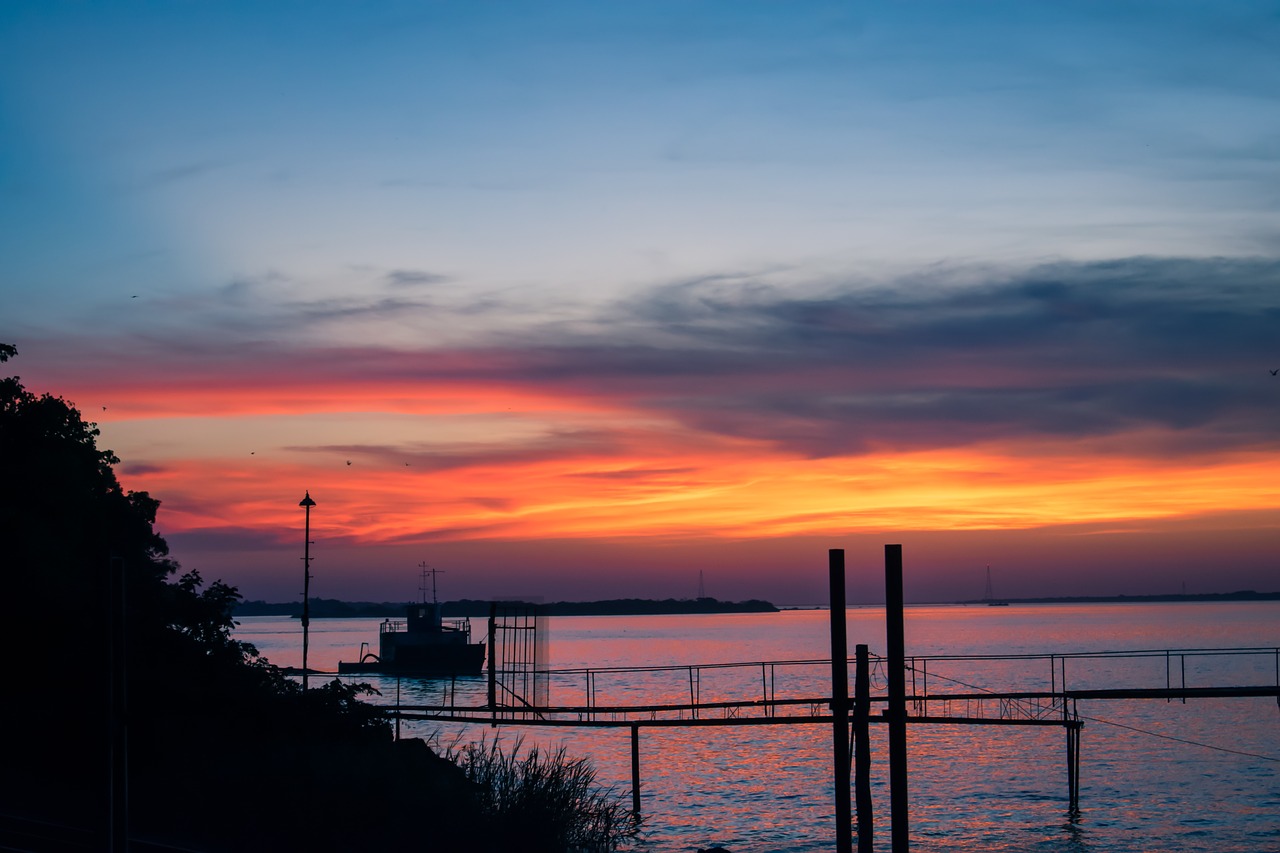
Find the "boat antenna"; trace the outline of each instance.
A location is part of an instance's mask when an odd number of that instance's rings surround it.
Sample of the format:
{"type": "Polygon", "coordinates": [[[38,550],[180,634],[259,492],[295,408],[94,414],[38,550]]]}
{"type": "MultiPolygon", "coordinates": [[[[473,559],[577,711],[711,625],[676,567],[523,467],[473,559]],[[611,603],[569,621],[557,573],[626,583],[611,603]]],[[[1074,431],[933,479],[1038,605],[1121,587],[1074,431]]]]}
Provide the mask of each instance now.
{"type": "Polygon", "coordinates": [[[419,563],[419,567],[422,571],[422,579],[420,589],[423,599],[424,605],[426,602],[426,578],[427,574],[431,574],[432,580],[431,586],[432,592],[432,603],[438,603],[436,587],[436,575],[444,571],[427,565],[426,561],[419,563]]]}

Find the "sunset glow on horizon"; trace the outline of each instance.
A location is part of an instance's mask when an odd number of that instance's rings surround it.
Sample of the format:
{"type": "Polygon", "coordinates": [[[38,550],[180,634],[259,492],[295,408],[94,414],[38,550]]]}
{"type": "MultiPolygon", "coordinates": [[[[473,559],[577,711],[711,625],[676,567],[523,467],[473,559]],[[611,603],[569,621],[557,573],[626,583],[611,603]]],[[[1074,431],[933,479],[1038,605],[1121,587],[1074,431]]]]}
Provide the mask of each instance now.
{"type": "Polygon", "coordinates": [[[161,530],[167,535],[206,534],[256,539],[285,550],[296,545],[297,509],[281,496],[280,483],[299,483],[321,502],[315,529],[324,541],[358,549],[416,545],[426,555],[440,542],[592,540],[709,541],[827,537],[836,546],[843,536],[914,530],[941,532],[1033,530],[1067,525],[1100,525],[1133,533],[1156,521],[1189,524],[1201,519],[1229,517],[1280,503],[1280,467],[1273,452],[1248,447],[1166,457],[1150,450],[1177,439],[1175,432],[1150,428],[1093,439],[1029,438],[902,450],[884,447],[812,457],[769,439],[719,435],[602,395],[590,401],[527,391],[453,385],[442,389],[334,385],[322,405],[285,387],[241,395],[222,389],[115,389],[103,384],[93,390],[126,404],[110,407],[98,417],[104,444],[122,456],[121,480],[162,498],[161,530]]]}

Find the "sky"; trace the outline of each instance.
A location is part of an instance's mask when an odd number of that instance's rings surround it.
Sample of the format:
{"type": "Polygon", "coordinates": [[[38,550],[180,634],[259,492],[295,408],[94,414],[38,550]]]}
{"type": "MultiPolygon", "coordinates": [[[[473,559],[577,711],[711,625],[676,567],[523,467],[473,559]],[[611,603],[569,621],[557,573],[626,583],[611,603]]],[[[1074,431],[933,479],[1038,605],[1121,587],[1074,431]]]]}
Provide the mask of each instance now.
{"type": "Polygon", "coordinates": [[[440,598],[583,600],[617,597],[767,599],[783,605],[826,602],[828,549],[846,549],[850,602],[883,602],[883,545],[902,544],[908,601],[980,598],[988,566],[1000,597],[1280,590],[1280,357],[1280,12],[1274,3],[758,2],[71,3],[12,0],[0,6],[0,338],[20,351],[5,367],[31,390],[65,396],[99,427],[123,485],[161,500],[158,528],[183,567],[237,586],[247,599],[294,601],[302,594],[303,495],[311,495],[312,596],[373,601],[417,599],[421,564],[437,568],[440,598]]]}

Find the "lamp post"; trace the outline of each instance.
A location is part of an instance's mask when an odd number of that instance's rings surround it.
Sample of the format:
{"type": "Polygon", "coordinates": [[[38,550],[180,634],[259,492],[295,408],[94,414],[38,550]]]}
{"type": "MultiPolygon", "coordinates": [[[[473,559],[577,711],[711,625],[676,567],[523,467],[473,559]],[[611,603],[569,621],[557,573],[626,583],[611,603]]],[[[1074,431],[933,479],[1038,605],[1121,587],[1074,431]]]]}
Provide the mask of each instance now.
{"type": "Polygon", "coordinates": [[[302,687],[305,692],[308,685],[308,660],[309,618],[309,581],[311,577],[309,569],[309,548],[310,544],[309,521],[311,508],[317,504],[311,499],[307,490],[304,498],[299,504],[305,511],[304,554],[304,580],[303,603],[301,620],[303,635],[302,658],[302,687]]]}

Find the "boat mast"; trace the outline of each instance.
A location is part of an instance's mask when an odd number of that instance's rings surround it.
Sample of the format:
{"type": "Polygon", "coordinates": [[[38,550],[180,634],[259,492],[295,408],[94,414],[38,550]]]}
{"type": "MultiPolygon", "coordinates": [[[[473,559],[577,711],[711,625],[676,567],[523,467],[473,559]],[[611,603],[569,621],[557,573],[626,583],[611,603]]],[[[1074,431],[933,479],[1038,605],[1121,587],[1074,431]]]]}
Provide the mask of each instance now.
{"type": "Polygon", "coordinates": [[[986,578],[984,599],[990,601],[994,599],[993,592],[990,568],[987,564],[986,571],[986,578]]]}
{"type": "Polygon", "coordinates": [[[438,603],[436,584],[436,575],[444,571],[430,566],[424,561],[419,564],[419,567],[422,571],[422,577],[420,589],[424,605],[426,601],[425,595],[426,591],[426,578],[427,574],[431,574],[432,580],[431,586],[432,592],[432,604],[438,603]]]}

